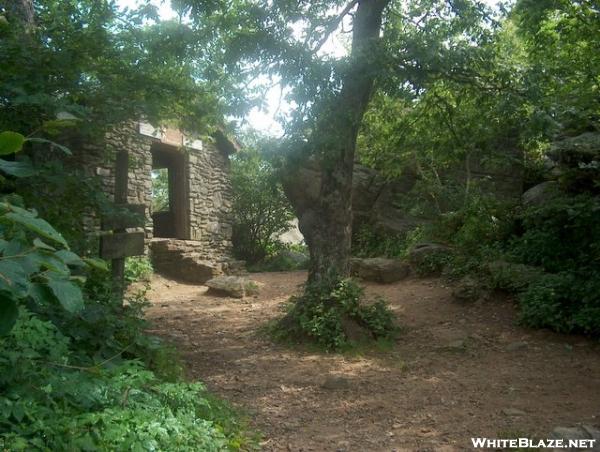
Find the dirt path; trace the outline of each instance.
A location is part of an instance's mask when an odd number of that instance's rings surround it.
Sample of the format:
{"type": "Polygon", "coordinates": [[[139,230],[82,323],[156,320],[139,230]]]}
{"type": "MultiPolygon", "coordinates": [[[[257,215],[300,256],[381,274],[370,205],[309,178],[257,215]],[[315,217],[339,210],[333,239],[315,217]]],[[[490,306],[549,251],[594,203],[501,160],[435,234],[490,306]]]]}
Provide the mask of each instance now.
{"type": "Polygon", "coordinates": [[[251,413],[256,428],[264,433],[263,449],[267,451],[456,451],[471,449],[470,438],[475,436],[498,437],[528,436],[545,438],[557,426],[600,423],[600,345],[584,339],[515,327],[515,312],[510,302],[501,299],[462,305],[451,301],[449,288],[440,280],[411,279],[389,285],[368,285],[367,293],[387,297],[405,330],[391,351],[352,357],[328,355],[292,350],[271,343],[256,333],[268,320],[280,315],[280,306],[306,277],[302,272],[252,275],[264,284],[260,296],[243,300],[207,296],[203,287],[182,285],[158,278],[154,281],[148,315],[155,325],[154,332],[169,338],[178,345],[193,377],[204,381],[210,389],[251,413]],[[323,387],[325,380],[331,376],[344,378],[338,389],[323,387]]]}

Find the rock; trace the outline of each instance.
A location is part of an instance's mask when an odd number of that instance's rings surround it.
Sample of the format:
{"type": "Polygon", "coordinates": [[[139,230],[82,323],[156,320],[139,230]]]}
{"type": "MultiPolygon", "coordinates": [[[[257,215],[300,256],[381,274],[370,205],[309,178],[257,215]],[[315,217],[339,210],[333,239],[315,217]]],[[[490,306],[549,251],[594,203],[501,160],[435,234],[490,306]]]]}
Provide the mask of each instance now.
{"type": "Polygon", "coordinates": [[[588,433],[580,427],[557,427],[551,432],[551,437],[557,439],[571,440],[582,439],[588,439],[589,437],[588,433]]]}
{"type": "Polygon", "coordinates": [[[559,194],[558,183],[555,181],[546,181],[534,186],[523,193],[521,200],[523,205],[530,207],[537,207],[541,206],[557,196],[559,194]]]}
{"type": "Polygon", "coordinates": [[[457,340],[452,341],[446,345],[446,349],[454,351],[464,351],[466,348],[466,344],[465,340],[461,339],[457,339],[457,340]]]}
{"type": "Polygon", "coordinates": [[[323,389],[334,390],[343,390],[351,388],[349,382],[346,378],[340,377],[329,376],[321,386],[323,389]]]}
{"type": "Polygon", "coordinates": [[[230,296],[236,298],[242,298],[247,295],[252,295],[258,293],[258,284],[255,282],[246,278],[238,276],[218,276],[206,282],[206,284],[209,288],[209,292],[217,295],[230,296]]]}
{"type": "Polygon", "coordinates": [[[353,229],[358,231],[362,225],[368,225],[374,232],[385,236],[404,235],[419,225],[423,224],[424,220],[411,217],[406,214],[406,210],[394,207],[398,198],[408,193],[414,186],[417,180],[416,174],[407,167],[400,176],[393,179],[388,178],[375,170],[359,164],[355,164],[353,171],[352,203],[353,217],[353,229]]]}
{"type": "Polygon", "coordinates": [[[597,159],[600,155],[600,133],[595,132],[587,132],[574,137],[569,137],[553,143],[550,150],[547,154],[549,158],[558,163],[570,167],[579,167],[580,163],[589,163],[597,159]]]}
{"type": "Polygon", "coordinates": [[[517,341],[519,342],[514,342],[509,344],[506,348],[507,351],[511,352],[524,350],[528,348],[528,343],[523,341],[517,341]]]}
{"type": "Polygon", "coordinates": [[[299,229],[298,220],[299,219],[295,218],[288,223],[289,228],[285,233],[279,234],[276,238],[281,242],[285,244],[300,244],[304,243],[304,237],[299,229]]]}
{"type": "Polygon", "coordinates": [[[354,320],[348,317],[343,317],[341,321],[341,325],[345,335],[348,340],[354,342],[359,343],[368,341],[373,339],[372,335],[367,329],[363,327],[354,320]]]}
{"type": "Polygon", "coordinates": [[[397,259],[375,258],[353,258],[350,260],[351,274],[367,281],[371,281],[383,283],[389,283],[401,280],[407,277],[410,273],[410,266],[405,262],[397,259]]]}
{"type": "Polygon", "coordinates": [[[478,280],[470,276],[465,276],[455,286],[452,291],[452,296],[455,301],[462,302],[470,302],[475,301],[481,297],[482,289],[481,285],[478,280]]]}
{"type": "Polygon", "coordinates": [[[211,262],[204,259],[201,254],[197,252],[198,248],[198,242],[193,241],[170,239],[153,239],[150,244],[152,262],[154,270],[161,275],[174,279],[181,282],[195,284],[203,284],[207,281],[223,273],[223,268],[219,263],[211,262]]]}
{"type": "Polygon", "coordinates": [[[509,417],[526,416],[527,414],[525,411],[514,408],[506,408],[501,411],[504,415],[509,417]]]}
{"type": "Polygon", "coordinates": [[[373,230],[385,237],[388,236],[399,236],[404,237],[407,233],[424,224],[425,220],[413,218],[408,216],[403,212],[398,209],[388,208],[384,217],[383,213],[378,216],[373,223],[373,230]]]}
{"type": "MultiPolygon", "coordinates": [[[[554,429],[550,435],[550,438],[557,439],[562,439],[566,441],[573,440],[596,440],[594,447],[586,450],[595,451],[600,451],[600,431],[597,426],[583,425],[575,427],[558,427],[554,429]]],[[[568,450],[569,451],[582,450],[572,448],[570,449],[551,449],[556,452],[568,450]]]]}
{"type": "Polygon", "coordinates": [[[441,271],[440,265],[443,261],[443,257],[451,252],[450,248],[444,245],[435,243],[420,243],[413,246],[408,253],[408,258],[411,266],[421,275],[433,275],[441,271]]]}

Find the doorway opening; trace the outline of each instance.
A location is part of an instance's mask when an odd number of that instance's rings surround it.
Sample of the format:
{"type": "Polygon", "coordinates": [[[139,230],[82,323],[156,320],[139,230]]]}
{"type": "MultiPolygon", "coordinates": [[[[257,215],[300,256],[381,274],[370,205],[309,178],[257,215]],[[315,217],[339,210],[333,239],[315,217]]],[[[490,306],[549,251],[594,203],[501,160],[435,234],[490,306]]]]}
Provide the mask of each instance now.
{"type": "Polygon", "coordinates": [[[188,239],[188,210],[186,206],[187,193],[186,186],[185,155],[176,147],[161,143],[154,143],[151,148],[152,154],[152,202],[153,236],[159,238],[165,238],[188,239]]]}

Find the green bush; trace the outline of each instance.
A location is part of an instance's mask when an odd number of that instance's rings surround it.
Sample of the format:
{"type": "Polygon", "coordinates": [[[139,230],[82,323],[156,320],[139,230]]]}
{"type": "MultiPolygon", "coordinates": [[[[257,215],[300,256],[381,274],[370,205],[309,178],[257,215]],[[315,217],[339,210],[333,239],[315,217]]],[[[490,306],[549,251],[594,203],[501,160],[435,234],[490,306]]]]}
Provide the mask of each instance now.
{"type": "Polygon", "coordinates": [[[231,175],[233,194],[233,229],[232,240],[236,257],[245,260],[250,264],[260,263],[275,253],[281,246],[276,237],[290,229],[290,222],[293,218],[291,207],[277,178],[274,168],[262,153],[254,149],[247,149],[242,152],[238,153],[232,161],[231,175]]]}
{"type": "Polygon", "coordinates": [[[406,236],[401,234],[388,235],[375,230],[372,225],[366,223],[360,225],[357,229],[353,231],[352,242],[352,254],[357,257],[365,258],[374,257],[385,257],[392,258],[405,256],[408,245],[408,241],[406,236]]]}
{"type": "Polygon", "coordinates": [[[132,283],[142,281],[149,281],[153,273],[153,268],[151,260],[146,256],[126,257],[125,266],[125,279],[128,283],[132,283]]]}
{"type": "Polygon", "coordinates": [[[248,270],[252,272],[271,272],[286,271],[307,270],[310,262],[309,252],[306,246],[300,245],[281,245],[278,251],[272,253],[270,256],[255,264],[248,266],[248,270]]]}
{"type": "Polygon", "coordinates": [[[317,344],[327,350],[342,350],[356,345],[357,340],[371,341],[372,340],[393,338],[398,329],[395,323],[394,316],[383,299],[377,299],[371,303],[364,303],[364,291],[356,282],[350,279],[331,279],[318,284],[307,284],[303,295],[290,298],[290,308],[288,314],[275,327],[273,332],[277,339],[306,340],[317,344]],[[361,339],[356,339],[355,335],[362,336],[361,339]]]}
{"type": "Polygon", "coordinates": [[[210,403],[202,384],[164,383],[137,360],[124,360],[117,356],[91,366],[82,366],[71,350],[76,346],[51,323],[21,308],[19,319],[10,334],[0,339],[0,384],[3,390],[0,399],[0,448],[8,450],[197,450],[215,451],[237,449],[243,439],[233,430],[226,429],[212,420],[210,403]]]}
{"type": "Polygon", "coordinates": [[[518,217],[520,224],[521,234],[510,241],[508,251],[514,259],[525,264],[541,267],[548,272],[559,272],[570,269],[577,270],[596,267],[600,258],[600,198],[588,194],[572,195],[564,194],[540,206],[526,209],[518,217]]]}
{"type": "Polygon", "coordinates": [[[600,273],[579,275],[575,272],[566,271],[555,274],[547,274],[531,284],[519,297],[522,321],[526,324],[533,327],[547,327],[559,332],[570,333],[574,332],[595,335],[600,335],[600,273]]]}

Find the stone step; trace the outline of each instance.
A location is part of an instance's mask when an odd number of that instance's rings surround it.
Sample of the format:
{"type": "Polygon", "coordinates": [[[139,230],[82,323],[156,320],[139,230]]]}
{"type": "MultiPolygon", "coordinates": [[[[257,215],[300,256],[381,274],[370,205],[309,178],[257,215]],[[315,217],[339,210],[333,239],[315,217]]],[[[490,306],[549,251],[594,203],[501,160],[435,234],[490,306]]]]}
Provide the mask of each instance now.
{"type": "Polygon", "coordinates": [[[216,261],[204,253],[197,251],[202,248],[198,242],[172,239],[153,239],[150,244],[152,261],[155,271],[162,275],[184,283],[203,284],[214,277],[226,274],[243,275],[247,274],[244,261],[228,260],[216,261]]]}

